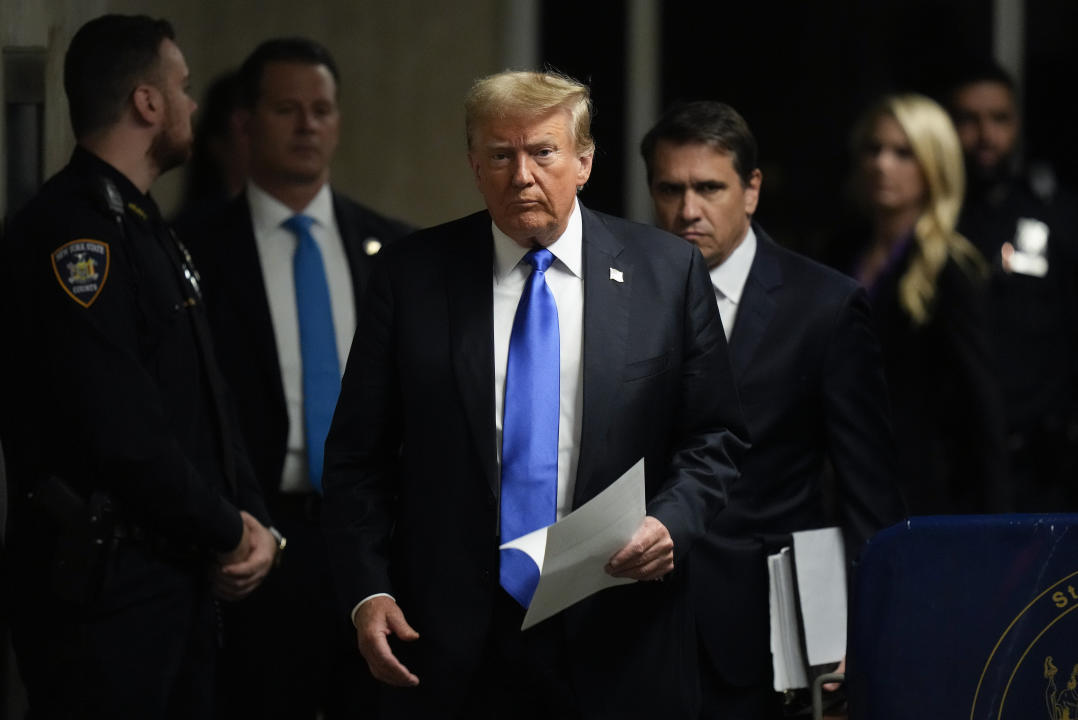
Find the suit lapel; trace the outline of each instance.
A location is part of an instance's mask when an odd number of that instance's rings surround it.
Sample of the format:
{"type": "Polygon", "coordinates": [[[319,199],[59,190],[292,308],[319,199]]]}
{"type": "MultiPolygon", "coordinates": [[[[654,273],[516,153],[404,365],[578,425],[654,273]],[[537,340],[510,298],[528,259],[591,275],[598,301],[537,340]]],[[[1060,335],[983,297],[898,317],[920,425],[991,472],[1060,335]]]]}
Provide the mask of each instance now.
{"type": "Polygon", "coordinates": [[[743,291],[733,332],[730,341],[731,362],[737,381],[741,382],[775,312],[776,303],[771,293],[782,284],[782,275],[769,238],[758,226],[753,226],[757,236],[757,250],[743,291]]]}
{"type": "Polygon", "coordinates": [[[452,362],[466,416],[476,450],[492,492],[497,496],[498,486],[494,392],[492,284],[493,262],[493,240],[491,235],[489,214],[480,213],[464,225],[464,232],[447,244],[446,253],[448,314],[450,326],[452,362]]]}
{"type": "Polygon", "coordinates": [[[226,260],[221,266],[220,270],[231,274],[229,281],[220,283],[220,288],[228,288],[230,302],[235,309],[237,318],[246,329],[251,347],[258,348],[258,352],[252,353],[266,381],[266,385],[281,413],[287,413],[275,335],[251,219],[250,208],[245,197],[232,206],[234,211],[229,219],[230,237],[223,239],[226,260]]]}
{"type": "Polygon", "coordinates": [[[334,213],[342,243],[344,247],[352,279],[352,286],[354,297],[354,306],[358,313],[370,268],[370,259],[364,244],[368,239],[368,233],[361,214],[354,211],[342,201],[335,191],[333,197],[334,213]]]}
{"type": "Polygon", "coordinates": [[[611,410],[614,405],[621,378],[620,369],[624,367],[628,339],[630,307],[633,279],[631,260],[623,252],[624,246],[609,230],[598,216],[582,206],[584,302],[583,313],[583,403],[581,423],[581,442],[573,507],[595,494],[589,491],[609,431],[611,410]],[[621,282],[611,279],[611,269],[621,271],[621,282]]]}

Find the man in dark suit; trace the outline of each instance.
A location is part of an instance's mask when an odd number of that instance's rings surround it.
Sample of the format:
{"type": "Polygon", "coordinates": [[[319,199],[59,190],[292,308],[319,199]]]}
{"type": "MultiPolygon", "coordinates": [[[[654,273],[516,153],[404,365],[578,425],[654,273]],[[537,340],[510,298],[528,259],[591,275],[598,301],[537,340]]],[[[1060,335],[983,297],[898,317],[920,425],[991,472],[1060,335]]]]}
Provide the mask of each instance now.
{"type": "Polygon", "coordinates": [[[287,560],[262,592],[226,609],[221,672],[222,714],[258,717],[313,718],[319,710],[327,717],[354,717],[361,700],[357,679],[363,665],[353,646],[341,639],[348,625],[336,615],[325,547],[318,524],[320,472],[324,439],[355,326],[354,318],[376,253],[408,230],[331,190],[328,169],[338,142],[337,68],[327,49],[308,39],[272,39],[259,46],[239,69],[240,124],[250,149],[250,177],[244,193],[189,237],[201,273],[221,364],[238,401],[241,430],[277,528],[287,539],[287,560]],[[328,306],[311,297],[308,249],[314,247],[320,273],[316,287],[328,306]],[[233,693],[250,677],[266,690],[254,698],[233,693]],[[313,377],[312,368],[328,365],[328,373],[313,377]],[[309,384],[322,378],[329,387],[309,384]]]}
{"type": "Polygon", "coordinates": [[[791,532],[830,525],[821,484],[826,461],[832,464],[839,491],[840,520],[851,556],[876,531],[902,518],[903,508],[894,478],[895,454],[879,348],[870,328],[867,295],[852,280],[776,245],[752,219],[763,177],[756,165],[756,143],[746,123],[732,107],[712,101],[684,104],[669,111],[645,137],[641,146],[659,225],[698,245],[710,269],[712,284],[728,338],[731,361],[752,444],[741,467],[743,479],[732,487],[728,507],[710,526],[706,540],[694,546],[691,557],[692,592],[703,648],[702,667],[705,704],[703,718],[782,717],[781,702],[772,687],[769,635],[767,555],[790,543],[791,532]]]}
{"type": "Polygon", "coordinates": [[[352,613],[360,649],[383,688],[381,718],[691,717],[699,706],[695,643],[683,564],[687,551],[725,501],[744,436],[721,329],[699,252],[665,233],[581,208],[575,196],[590,175],[593,155],[588,88],[553,73],[506,72],[477,81],[465,102],[470,165],[488,210],[421,232],[389,249],[372,277],[327,445],[325,528],[344,613],[352,613]],[[546,525],[598,494],[644,456],[647,516],[627,546],[610,558],[609,574],[644,581],[603,591],[526,631],[519,630],[531,593],[513,585],[518,567],[498,545],[512,539],[519,514],[542,509],[546,525]],[[522,476],[534,493],[519,505],[522,476]],[[520,472],[521,454],[532,461],[520,472]]]}

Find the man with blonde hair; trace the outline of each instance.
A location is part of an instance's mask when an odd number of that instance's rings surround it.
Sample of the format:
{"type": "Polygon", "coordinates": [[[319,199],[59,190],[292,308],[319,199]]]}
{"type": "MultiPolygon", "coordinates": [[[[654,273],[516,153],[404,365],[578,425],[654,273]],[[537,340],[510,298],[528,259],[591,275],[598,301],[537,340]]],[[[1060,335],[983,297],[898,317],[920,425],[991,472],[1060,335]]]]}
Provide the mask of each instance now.
{"type": "Polygon", "coordinates": [[[699,708],[696,650],[682,560],[724,500],[745,442],[722,331],[700,252],[666,233],[588,210],[576,200],[594,162],[588,88],[568,78],[548,73],[506,72],[478,80],[465,101],[469,163],[487,210],[416,234],[385,251],[363,308],[326,449],[324,524],[341,600],[356,626],[358,644],[374,676],[384,683],[382,718],[506,718],[692,717],[699,708]],[[606,570],[614,576],[647,581],[606,590],[524,632],[519,629],[537,581],[537,567],[500,545],[561,518],[605,489],[643,456],[646,461],[647,515],[629,543],[611,558],[606,570]]]}

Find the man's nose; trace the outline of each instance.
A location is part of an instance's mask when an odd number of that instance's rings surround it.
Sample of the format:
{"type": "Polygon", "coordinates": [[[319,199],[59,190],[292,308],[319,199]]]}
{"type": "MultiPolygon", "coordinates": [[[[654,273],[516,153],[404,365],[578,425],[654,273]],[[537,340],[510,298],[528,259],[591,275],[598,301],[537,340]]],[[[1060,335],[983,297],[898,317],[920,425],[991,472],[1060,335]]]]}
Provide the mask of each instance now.
{"type": "Polygon", "coordinates": [[[699,201],[695,194],[691,191],[686,191],[683,195],[680,204],[680,217],[683,221],[690,222],[699,218],[699,201]]]}
{"type": "Polygon", "coordinates": [[[530,159],[524,155],[520,155],[514,159],[513,175],[512,179],[515,187],[525,187],[533,184],[533,177],[530,165],[530,159]]]}
{"type": "Polygon", "coordinates": [[[298,111],[297,126],[300,130],[308,131],[313,130],[316,124],[316,120],[314,112],[309,109],[303,108],[298,111]]]}

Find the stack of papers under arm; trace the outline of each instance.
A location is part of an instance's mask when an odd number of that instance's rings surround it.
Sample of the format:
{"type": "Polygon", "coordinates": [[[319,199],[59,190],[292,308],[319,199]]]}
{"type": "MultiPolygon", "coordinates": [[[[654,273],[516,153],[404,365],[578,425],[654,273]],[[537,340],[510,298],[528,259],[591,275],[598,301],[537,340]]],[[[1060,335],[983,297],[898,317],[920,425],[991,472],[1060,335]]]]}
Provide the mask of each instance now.
{"type": "Polygon", "coordinates": [[[770,593],[771,652],[773,657],[774,687],[777,691],[808,686],[807,666],[801,647],[801,627],[797,602],[797,590],[794,579],[793,563],[790,548],[786,547],[776,554],[768,557],[770,593]]]}
{"type": "Polygon", "coordinates": [[[788,547],[769,557],[771,648],[773,658],[774,686],[777,691],[808,687],[811,668],[837,663],[845,655],[846,639],[846,594],[845,561],[841,534],[838,528],[830,528],[793,533],[793,550],[788,547]]]}

